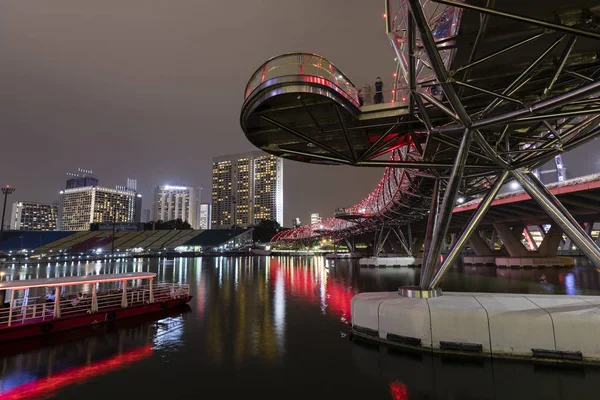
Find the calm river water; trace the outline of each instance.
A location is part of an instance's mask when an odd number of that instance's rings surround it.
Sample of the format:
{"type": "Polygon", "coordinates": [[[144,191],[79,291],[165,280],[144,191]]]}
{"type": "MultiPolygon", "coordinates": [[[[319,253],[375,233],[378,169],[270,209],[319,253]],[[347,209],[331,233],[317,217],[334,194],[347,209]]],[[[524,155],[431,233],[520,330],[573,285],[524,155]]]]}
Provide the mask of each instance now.
{"type": "MultiPolygon", "coordinates": [[[[145,260],[110,263],[73,263],[8,267],[3,269],[12,280],[75,275],[94,272],[111,273],[138,271],[156,271],[162,281],[189,283],[193,299],[188,310],[119,322],[114,325],[73,331],[42,340],[16,342],[0,347],[0,399],[56,398],[61,399],[222,399],[226,398],[321,399],[572,399],[597,398],[600,387],[600,370],[592,368],[566,368],[505,361],[447,359],[428,355],[408,355],[351,341],[347,336],[351,296],[364,291],[387,291],[418,282],[419,268],[364,269],[349,261],[328,261],[321,259],[263,257],[259,258],[183,258],[172,260],[145,260]]],[[[447,291],[478,291],[579,294],[600,294],[600,272],[588,265],[572,269],[522,270],[499,270],[488,267],[457,267],[448,273],[442,286],[447,291]]]]}

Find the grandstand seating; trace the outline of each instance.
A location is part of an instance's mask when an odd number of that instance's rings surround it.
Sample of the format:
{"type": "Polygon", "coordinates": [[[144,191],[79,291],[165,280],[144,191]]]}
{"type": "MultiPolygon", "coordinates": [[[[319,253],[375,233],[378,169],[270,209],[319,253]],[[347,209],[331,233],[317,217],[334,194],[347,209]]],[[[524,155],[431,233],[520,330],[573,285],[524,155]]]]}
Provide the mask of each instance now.
{"type": "Polygon", "coordinates": [[[206,230],[195,236],[183,244],[185,246],[199,246],[205,248],[217,247],[247,233],[251,229],[221,229],[217,230],[206,230]]]}
{"type": "Polygon", "coordinates": [[[88,238],[88,239],[74,243],[69,249],[70,252],[88,252],[103,248],[106,245],[112,243],[112,232],[98,232],[99,234],[88,238]]]}
{"type": "Polygon", "coordinates": [[[23,249],[32,250],[65,238],[74,234],[76,232],[70,231],[7,231],[3,233],[3,240],[0,246],[1,249],[15,251],[23,249]]]}
{"type": "Polygon", "coordinates": [[[166,235],[162,236],[148,247],[148,248],[153,249],[159,249],[164,248],[167,242],[168,242],[177,236],[181,231],[173,230],[168,232],[166,235]]]}
{"type": "MultiPolygon", "coordinates": [[[[128,241],[132,238],[140,234],[142,232],[136,231],[132,232],[120,231],[121,232],[116,232],[115,236],[114,247],[116,249],[120,249],[121,247],[120,246],[128,241]]],[[[112,247],[113,243],[114,242],[110,241],[109,242],[105,244],[102,248],[102,250],[110,250],[112,247]]]]}
{"type": "MultiPolygon", "coordinates": [[[[86,253],[99,249],[106,251],[111,249],[113,245],[112,231],[90,231],[28,232],[10,231],[5,233],[5,239],[2,243],[2,249],[7,250],[32,249],[35,253],[40,254],[55,252],[86,253]]],[[[241,232],[240,230],[213,230],[209,231],[197,230],[158,230],[154,231],[140,231],[132,232],[120,231],[115,234],[114,246],[115,250],[124,251],[130,251],[136,248],[153,251],[160,250],[166,248],[171,250],[181,246],[219,244],[227,241],[241,232]],[[201,240],[196,240],[202,236],[201,240]]]]}
{"type": "Polygon", "coordinates": [[[140,244],[146,240],[148,238],[155,234],[155,231],[145,231],[141,232],[138,232],[138,235],[132,236],[128,241],[121,244],[120,244],[118,248],[121,249],[128,250],[141,247],[140,244]]]}
{"type": "Polygon", "coordinates": [[[144,249],[153,248],[153,244],[163,237],[171,231],[157,230],[159,231],[150,231],[154,233],[148,237],[143,241],[137,244],[135,247],[144,249]]]}
{"type": "Polygon", "coordinates": [[[182,231],[182,233],[174,238],[172,240],[165,244],[164,248],[165,247],[173,249],[183,245],[190,240],[204,232],[203,230],[185,230],[187,231],[182,231]]]}
{"type": "Polygon", "coordinates": [[[50,242],[35,249],[36,252],[40,252],[52,250],[72,241],[88,235],[90,233],[86,231],[81,231],[73,234],[52,242],[50,242]]]}
{"type": "Polygon", "coordinates": [[[48,249],[55,252],[69,250],[74,247],[82,247],[82,244],[90,239],[100,236],[106,235],[106,232],[94,231],[92,232],[86,232],[82,235],[72,235],[72,240],[64,242],[59,245],[54,246],[48,249]]]}

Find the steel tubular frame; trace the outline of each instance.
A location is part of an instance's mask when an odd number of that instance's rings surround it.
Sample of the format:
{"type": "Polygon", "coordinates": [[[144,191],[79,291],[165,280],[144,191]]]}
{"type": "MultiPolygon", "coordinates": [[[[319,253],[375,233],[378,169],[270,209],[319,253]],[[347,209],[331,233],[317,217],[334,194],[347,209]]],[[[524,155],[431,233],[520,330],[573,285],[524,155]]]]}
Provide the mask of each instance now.
{"type": "Polygon", "coordinates": [[[426,283],[428,289],[433,289],[437,288],[444,274],[448,269],[456,260],[464,246],[478,226],[481,221],[490,207],[493,201],[500,190],[506,179],[509,175],[509,171],[505,170],[501,174],[497,179],[494,185],[478,206],[476,211],[471,217],[460,236],[452,247],[449,253],[444,260],[440,268],[435,275],[429,282],[421,283],[422,289],[426,283]]]}
{"type": "Polygon", "coordinates": [[[420,285],[422,289],[435,289],[489,208],[502,184],[509,179],[516,179],[595,265],[600,266],[600,250],[566,210],[528,170],[540,166],[562,152],[567,151],[600,135],[600,62],[592,60],[584,64],[574,56],[584,39],[600,40],[600,34],[586,30],[494,9],[494,1],[488,0],[485,6],[475,6],[466,2],[450,0],[430,0],[444,8],[433,15],[423,8],[424,0],[397,0],[400,9],[394,10],[395,1],[386,0],[386,31],[398,57],[398,70],[404,74],[405,90],[409,93],[408,118],[388,124],[389,129],[366,147],[354,149],[350,133],[356,132],[346,127],[339,108],[335,110],[349,155],[341,152],[261,115],[265,120],[323,150],[317,154],[291,149],[282,149],[290,153],[343,164],[365,167],[385,167],[384,178],[374,191],[358,204],[334,218],[323,221],[319,226],[308,226],[278,234],[273,240],[306,242],[325,236],[345,238],[359,233],[382,229],[377,241],[381,242],[384,227],[394,234],[409,253],[413,252],[411,237],[408,244],[399,227],[420,219],[428,218],[424,260],[420,285]],[[434,32],[440,20],[460,22],[464,12],[480,14],[475,43],[461,63],[454,64],[454,41],[459,35],[458,30],[441,37],[434,32]],[[453,210],[458,194],[468,198],[484,195],[484,199],[436,273],[453,210]],[[489,25],[499,17],[534,29],[515,42],[509,37],[491,53],[480,55],[489,25]],[[484,78],[472,79],[479,69],[515,54],[516,48],[522,54],[531,54],[522,68],[515,66],[508,78],[497,79],[491,87],[484,78]],[[403,146],[398,145],[399,129],[410,139],[403,146]],[[390,160],[374,159],[393,148],[390,160]],[[442,95],[434,93],[434,87],[442,87],[442,95]],[[443,195],[439,205],[438,189],[443,195]]]}

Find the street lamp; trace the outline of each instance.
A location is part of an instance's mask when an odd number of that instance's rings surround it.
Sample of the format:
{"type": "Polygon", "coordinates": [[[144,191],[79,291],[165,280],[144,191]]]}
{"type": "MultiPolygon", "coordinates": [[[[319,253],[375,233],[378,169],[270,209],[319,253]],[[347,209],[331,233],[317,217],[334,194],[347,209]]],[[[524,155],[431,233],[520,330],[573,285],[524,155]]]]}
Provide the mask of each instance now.
{"type": "Polygon", "coordinates": [[[2,215],[2,219],[0,225],[0,249],[2,245],[2,240],[4,228],[5,220],[5,215],[7,199],[8,195],[12,194],[16,189],[12,188],[8,185],[5,186],[7,187],[3,187],[2,186],[1,191],[4,196],[3,208],[2,215]]]}

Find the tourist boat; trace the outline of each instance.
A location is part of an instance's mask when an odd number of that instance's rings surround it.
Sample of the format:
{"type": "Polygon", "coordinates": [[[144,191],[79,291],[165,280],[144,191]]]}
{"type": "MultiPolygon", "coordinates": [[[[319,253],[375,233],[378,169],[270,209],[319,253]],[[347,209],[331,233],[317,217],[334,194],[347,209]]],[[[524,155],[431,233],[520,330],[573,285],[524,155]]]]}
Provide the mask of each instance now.
{"type": "Polygon", "coordinates": [[[0,310],[0,342],[41,335],[98,324],[182,306],[191,300],[189,293],[189,285],[164,283],[154,284],[156,273],[135,272],[131,273],[77,276],[60,278],[37,279],[0,282],[0,302],[3,306],[0,310]],[[29,297],[30,289],[46,290],[46,296],[38,297],[29,297]],[[111,283],[119,283],[119,288],[98,288],[111,283]],[[10,291],[10,302],[4,303],[8,291],[10,291]]]}

